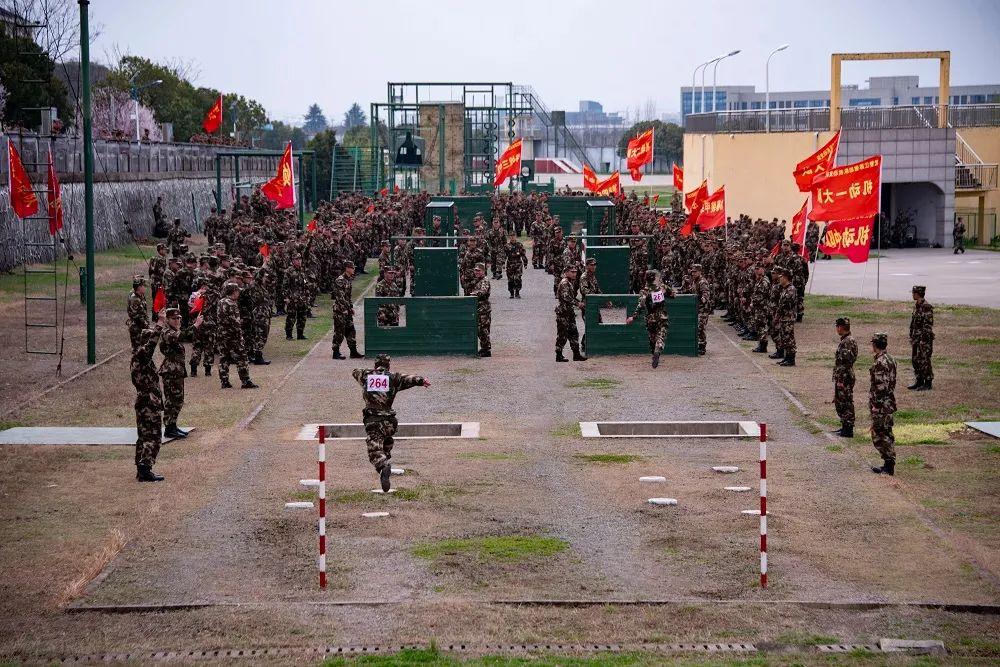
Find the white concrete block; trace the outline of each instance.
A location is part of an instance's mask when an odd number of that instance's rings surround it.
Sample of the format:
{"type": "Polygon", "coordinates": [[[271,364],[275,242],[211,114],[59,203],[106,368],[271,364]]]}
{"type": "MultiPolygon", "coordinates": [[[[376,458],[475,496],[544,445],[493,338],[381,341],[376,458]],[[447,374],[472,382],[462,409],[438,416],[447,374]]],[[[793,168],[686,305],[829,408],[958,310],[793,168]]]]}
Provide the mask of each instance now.
{"type": "Polygon", "coordinates": [[[639,478],[639,482],[648,483],[663,483],[667,480],[662,476],[643,476],[639,478]]]}
{"type": "Polygon", "coordinates": [[[389,512],[367,512],[362,514],[363,517],[368,518],[382,518],[391,516],[389,512]]]}
{"type": "Polygon", "coordinates": [[[674,506],[678,504],[677,499],[673,498],[651,498],[647,500],[649,504],[659,506],[674,506]]]}
{"type": "Polygon", "coordinates": [[[303,501],[298,502],[285,502],[285,509],[309,509],[314,507],[313,502],[303,501]]]}
{"type": "Polygon", "coordinates": [[[712,470],[716,472],[726,474],[730,474],[735,473],[739,471],[739,467],[735,466],[713,466],[712,470]]]}
{"type": "Polygon", "coordinates": [[[728,491],[737,492],[747,492],[752,490],[751,487],[743,486],[727,486],[723,488],[728,491]]]}

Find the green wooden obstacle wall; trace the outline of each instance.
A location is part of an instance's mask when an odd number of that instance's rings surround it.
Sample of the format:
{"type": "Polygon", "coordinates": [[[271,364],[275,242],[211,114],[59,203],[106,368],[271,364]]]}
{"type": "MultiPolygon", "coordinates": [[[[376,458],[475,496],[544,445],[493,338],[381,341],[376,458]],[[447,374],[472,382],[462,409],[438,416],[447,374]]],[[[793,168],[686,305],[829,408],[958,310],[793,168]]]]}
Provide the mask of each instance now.
{"type": "MultiPolygon", "coordinates": [[[[587,202],[586,215],[586,231],[588,235],[601,235],[601,222],[606,214],[608,217],[608,225],[607,234],[613,234],[617,233],[616,226],[616,209],[614,203],[609,200],[591,200],[587,202]]],[[[603,245],[608,239],[594,239],[587,244],[603,245]]]]}
{"type": "Polygon", "coordinates": [[[460,219],[463,225],[467,225],[470,230],[472,229],[471,225],[476,213],[481,212],[486,222],[491,223],[493,215],[492,206],[492,201],[490,196],[456,196],[452,197],[436,196],[431,196],[431,203],[442,201],[454,202],[456,209],[456,213],[460,219]]]}
{"type": "Polygon", "coordinates": [[[453,247],[415,247],[413,250],[414,274],[411,294],[415,297],[442,296],[457,296],[459,292],[458,249],[453,247]]]}
{"type": "Polygon", "coordinates": [[[596,272],[601,291],[611,294],[624,294],[628,292],[630,287],[629,274],[629,262],[630,248],[626,246],[588,246],[585,253],[587,258],[593,258],[597,261],[596,272]]]}
{"type": "Polygon", "coordinates": [[[442,217],[442,230],[444,234],[451,235],[455,233],[455,226],[456,204],[450,200],[444,201],[432,201],[425,206],[424,227],[427,234],[433,234],[433,227],[432,220],[435,215],[442,217]]]}
{"type": "Polygon", "coordinates": [[[364,339],[366,355],[373,358],[377,354],[438,356],[445,355],[477,355],[478,347],[476,315],[476,297],[366,297],[364,301],[364,339]],[[380,327],[377,323],[377,312],[381,305],[397,304],[405,307],[405,325],[397,327],[380,327]]]}
{"type": "MultiPolygon", "coordinates": [[[[631,325],[621,324],[598,324],[599,309],[603,307],[626,308],[627,315],[633,313],[637,303],[637,295],[619,294],[587,295],[585,321],[587,340],[587,354],[591,356],[633,354],[650,354],[648,335],[645,326],[644,317],[637,318],[631,325]]],[[[680,295],[665,301],[669,318],[669,327],[664,353],[687,356],[697,356],[697,304],[695,295],[680,295]]]]}
{"type": "Polygon", "coordinates": [[[595,198],[576,196],[548,196],[547,203],[549,212],[551,216],[560,215],[560,224],[567,235],[573,233],[572,222],[577,221],[586,224],[588,207],[588,202],[595,201],[608,201],[603,198],[595,198]]]}

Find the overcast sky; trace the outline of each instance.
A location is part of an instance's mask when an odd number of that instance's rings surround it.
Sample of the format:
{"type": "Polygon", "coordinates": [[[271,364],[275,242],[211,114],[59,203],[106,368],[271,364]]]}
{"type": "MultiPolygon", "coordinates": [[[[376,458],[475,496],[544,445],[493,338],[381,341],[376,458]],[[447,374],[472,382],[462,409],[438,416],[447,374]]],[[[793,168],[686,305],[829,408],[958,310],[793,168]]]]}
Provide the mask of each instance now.
{"type": "MultiPolygon", "coordinates": [[[[501,2],[442,0],[407,2],[392,0],[173,0],[155,3],[142,0],[92,0],[91,17],[103,30],[92,51],[95,59],[108,60],[115,49],[159,60],[180,58],[194,63],[198,75],[195,83],[256,98],[276,120],[299,120],[309,104],[316,101],[330,119],[339,121],[351,103],[385,102],[387,81],[507,81],[532,85],[550,108],[575,110],[580,99],[599,100],[607,111],[625,110],[653,97],[659,113],[679,110],[679,86],[690,85],[693,67],[724,52],[740,48],[743,52],[718,66],[718,83],[764,87],[766,55],[779,44],[790,43],[788,50],[773,57],[771,68],[771,90],[828,89],[831,52],[946,50],[952,51],[952,85],[1000,83],[1000,0],[831,0],[821,3],[810,0],[702,0],[647,2],[628,0],[505,0],[501,2]]],[[[862,85],[870,75],[918,74],[924,86],[938,83],[937,63],[928,61],[845,64],[843,83],[862,85]]]]}

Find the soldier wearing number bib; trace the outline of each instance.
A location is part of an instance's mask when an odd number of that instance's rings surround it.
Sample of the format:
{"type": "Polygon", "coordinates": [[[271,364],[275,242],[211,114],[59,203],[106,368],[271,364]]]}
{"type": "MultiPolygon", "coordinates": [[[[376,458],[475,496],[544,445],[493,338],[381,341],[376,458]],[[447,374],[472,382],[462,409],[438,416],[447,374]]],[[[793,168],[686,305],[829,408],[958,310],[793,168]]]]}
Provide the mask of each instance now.
{"type": "Polygon", "coordinates": [[[369,460],[379,473],[382,491],[389,492],[391,468],[390,462],[394,435],[398,426],[396,414],[392,407],[396,395],[399,391],[418,386],[430,387],[430,383],[424,377],[389,372],[390,356],[380,353],[376,359],[374,369],[355,369],[351,375],[362,387],[362,396],[365,402],[363,416],[369,460]]]}
{"type": "Polygon", "coordinates": [[[657,280],[657,271],[648,269],[645,274],[645,285],[640,292],[636,308],[632,315],[625,321],[629,325],[644,309],[646,313],[645,321],[649,339],[650,350],[652,354],[652,367],[657,368],[667,335],[669,324],[669,320],[666,310],[665,298],[674,298],[675,294],[672,287],[664,285],[657,280]]]}

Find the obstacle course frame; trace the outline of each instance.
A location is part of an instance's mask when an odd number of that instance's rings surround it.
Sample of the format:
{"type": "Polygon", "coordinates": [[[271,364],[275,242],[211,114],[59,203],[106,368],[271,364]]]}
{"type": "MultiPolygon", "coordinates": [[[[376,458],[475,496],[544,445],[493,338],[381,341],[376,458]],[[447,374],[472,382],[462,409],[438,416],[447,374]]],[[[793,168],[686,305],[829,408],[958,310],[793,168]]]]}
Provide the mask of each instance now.
{"type": "MultiPolygon", "coordinates": [[[[625,308],[628,314],[634,312],[639,296],[632,294],[587,295],[585,322],[587,338],[587,352],[588,356],[635,354],[650,354],[649,341],[643,317],[638,318],[631,324],[598,323],[601,307],[625,308]]],[[[680,295],[665,301],[670,323],[663,353],[693,357],[698,355],[697,334],[697,303],[695,295],[680,295]]]]}

